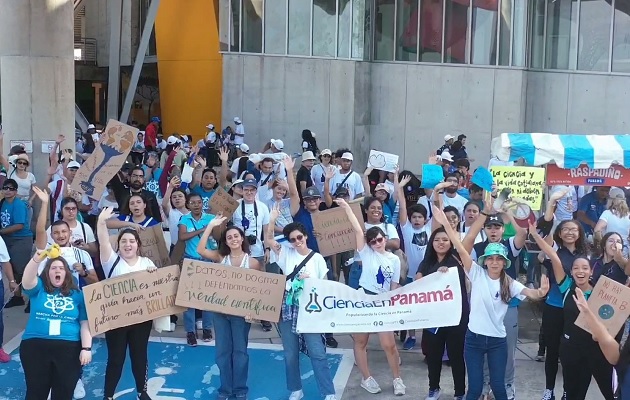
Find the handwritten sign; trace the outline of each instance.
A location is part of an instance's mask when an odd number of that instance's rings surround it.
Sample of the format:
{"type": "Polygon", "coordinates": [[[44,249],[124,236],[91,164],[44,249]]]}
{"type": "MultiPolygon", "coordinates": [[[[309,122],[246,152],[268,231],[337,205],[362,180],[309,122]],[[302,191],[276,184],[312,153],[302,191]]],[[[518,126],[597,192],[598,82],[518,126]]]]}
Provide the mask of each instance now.
{"type": "Polygon", "coordinates": [[[486,168],[480,166],[476,169],[471,178],[471,182],[477,185],[490,193],[493,189],[494,182],[492,173],[486,168]]]}
{"type": "Polygon", "coordinates": [[[430,164],[423,164],[422,168],[421,187],[427,189],[432,189],[438,184],[444,181],[444,173],[442,167],[438,165],[430,164]]]}
{"type": "Polygon", "coordinates": [[[395,172],[397,166],[399,161],[399,156],[394,154],[387,153],[374,150],[371,150],[368,159],[367,167],[370,168],[391,172],[395,172]]]}
{"type": "Polygon", "coordinates": [[[71,186],[73,190],[83,193],[96,200],[100,200],[103,192],[107,184],[118,172],[126,160],[136,139],[138,133],[138,129],[114,120],[109,120],[107,125],[99,140],[94,151],[78,170],[71,186]]]}
{"type": "Polygon", "coordinates": [[[284,275],[274,274],[250,269],[233,267],[189,259],[184,259],[181,278],[175,304],[181,306],[239,316],[250,316],[257,319],[275,322],[279,320],[282,298],[284,293],[286,280],[284,275]]]}
{"type": "MultiPolygon", "coordinates": [[[[138,232],[140,237],[141,243],[140,254],[145,257],[151,259],[158,268],[171,264],[169,253],[169,250],[167,249],[161,225],[156,225],[145,229],[138,232]]],[[[110,236],[110,241],[114,250],[117,251],[118,245],[118,236],[115,235],[110,236]]]]}
{"type": "Polygon", "coordinates": [[[228,194],[223,188],[219,187],[210,198],[209,203],[210,213],[214,214],[216,215],[220,213],[229,220],[232,215],[238,207],[238,201],[228,194]]]}
{"type": "Polygon", "coordinates": [[[183,312],[183,308],[175,306],[175,300],[179,282],[180,272],[179,266],[174,265],[159,269],[152,273],[141,271],[122,275],[118,277],[104,280],[84,287],[83,292],[90,330],[93,336],[118,328],[151,320],[164,316],[171,315],[183,312]]]}
{"type": "Polygon", "coordinates": [[[624,167],[619,165],[612,165],[608,168],[596,169],[591,168],[586,165],[582,165],[577,168],[566,169],[558,167],[556,164],[547,164],[547,178],[546,176],[547,185],[568,185],[591,186],[607,186],[626,187],[630,186],[630,169],[624,167]]]}
{"type": "MultiPolygon", "coordinates": [[[[587,302],[590,309],[599,319],[601,323],[605,326],[608,332],[614,337],[618,334],[621,328],[630,314],[630,288],[608,278],[604,276],[601,276],[594,288],[587,302]]],[[[590,333],[592,333],[586,321],[586,318],[580,313],[574,324],[590,333]]]]}
{"type": "Polygon", "coordinates": [[[494,181],[499,191],[505,188],[511,189],[511,196],[523,200],[529,205],[532,210],[540,210],[545,182],[545,168],[527,167],[493,166],[491,170],[494,181]]]}
{"type": "Polygon", "coordinates": [[[355,232],[344,209],[340,207],[336,207],[331,209],[312,214],[313,228],[318,234],[316,238],[320,254],[325,257],[351,250],[356,250],[356,241],[355,232]]]}

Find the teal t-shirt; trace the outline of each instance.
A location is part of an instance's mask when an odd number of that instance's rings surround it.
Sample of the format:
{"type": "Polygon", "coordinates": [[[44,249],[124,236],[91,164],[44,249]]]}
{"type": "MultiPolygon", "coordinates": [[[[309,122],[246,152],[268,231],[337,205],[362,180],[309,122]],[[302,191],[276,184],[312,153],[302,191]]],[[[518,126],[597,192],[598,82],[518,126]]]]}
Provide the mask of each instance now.
{"type": "Polygon", "coordinates": [[[209,203],[210,199],[215,192],[215,189],[212,189],[209,191],[204,190],[201,185],[198,185],[191,189],[192,194],[193,193],[198,194],[201,196],[203,204],[203,211],[205,212],[209,212],[210,210],[209,203]]]}
{"type": "MultiPolygon", "coordinates": [[[[197,221],[191,213],[184,215],[180,218],[179,225],[184,225],[187,232],[192,232],[206,227],[215,217],[215,215],[206,213],[202,213],[201,218],[197,221]]],[[[198,234],[185,242],[185,257],[200,260],[202,259],[198,253],[197,248],[202,234],[198,234]]],[[[211,236],[207,243],[206,248],[210,250],[215,250],[219,247],[217,243],[211,236]]]]}
{"type": "Polygon", "coordinates": [[[23,224],[23,228],[7,236],[16,238],[34,236],[27,222],[28,208],[26,203],[22,200],[18,198],[14,198],[12,202],[6,200],[2,201],[2,206],[0,210],[0,226],[2,229],[17,224],[23,224]]]}
{"type": "Polygon", "coordinates": [[[71,292],[70,296],[62,296],[58,289],[51,293],[47,293],[44,289],[42,278],[38,278],[36,287],[23,291],[30,298],[31,312],[22,338],[23,340],[32,338],[73,341],[80,341],[80,321],[87,321],[87,315],[83,296],[81,291],[76,290],[71,292]]]}

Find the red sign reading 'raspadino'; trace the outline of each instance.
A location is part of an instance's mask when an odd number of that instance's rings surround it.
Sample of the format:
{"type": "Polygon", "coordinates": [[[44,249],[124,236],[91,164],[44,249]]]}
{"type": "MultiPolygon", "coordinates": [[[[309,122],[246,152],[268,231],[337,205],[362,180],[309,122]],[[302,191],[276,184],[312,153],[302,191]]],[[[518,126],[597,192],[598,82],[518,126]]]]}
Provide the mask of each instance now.
{"type": "Polygon", "coordinates": [[[547,185],[569,185],[592,186],[607,186],[626,187],[630,186],[630,169],[617,165],[613,165],[608,168],[593,169],[585,165],[575,168],[567,169],[561,168],[554,164],[547,165],[547,177],[546,181],[547,185]]]}

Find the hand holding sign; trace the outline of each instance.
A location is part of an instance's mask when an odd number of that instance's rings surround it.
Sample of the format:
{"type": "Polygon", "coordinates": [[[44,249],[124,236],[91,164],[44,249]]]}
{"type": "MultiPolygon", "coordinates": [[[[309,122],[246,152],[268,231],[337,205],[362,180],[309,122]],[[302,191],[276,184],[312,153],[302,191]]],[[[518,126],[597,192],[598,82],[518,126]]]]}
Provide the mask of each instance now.
{"type": "Polygon", "coordinates": [[[428,189],[433,189],[437,185],[444,180],[444,176],[442,167],[438,165],[428,164],[423,164],[422,167],[421,188],[428,189]]]}
{"type": "Polygon", "coordinates": [[[471,182],[477,185],[483,189],[489,192],[493,192],[494,180],[492,174],[489,170],[483,167],[478,167],[475,171],[471,179],[471,182]]]}

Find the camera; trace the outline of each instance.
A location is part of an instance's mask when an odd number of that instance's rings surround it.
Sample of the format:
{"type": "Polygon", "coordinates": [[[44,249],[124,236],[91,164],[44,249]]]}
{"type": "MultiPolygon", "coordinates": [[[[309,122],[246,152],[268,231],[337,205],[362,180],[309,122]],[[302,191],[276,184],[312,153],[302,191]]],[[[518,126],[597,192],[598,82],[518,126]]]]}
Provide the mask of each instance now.
{"type": "Polygon", "coordinates": [[[252,246],[256,244],[257,242],[257,236],[255,235],[247,235],[246,238],[250,246],[252,246]]]}

